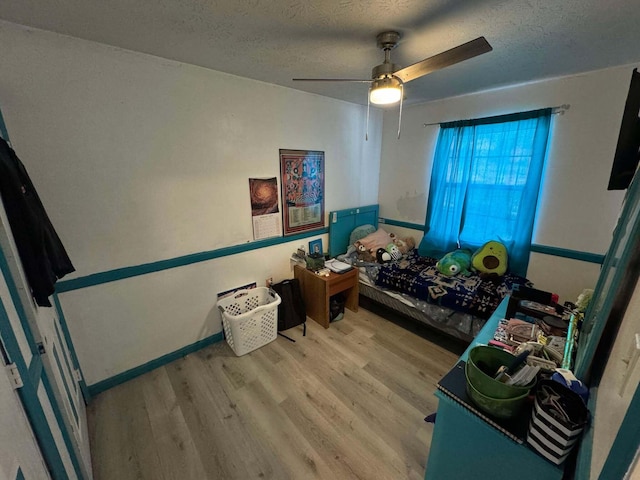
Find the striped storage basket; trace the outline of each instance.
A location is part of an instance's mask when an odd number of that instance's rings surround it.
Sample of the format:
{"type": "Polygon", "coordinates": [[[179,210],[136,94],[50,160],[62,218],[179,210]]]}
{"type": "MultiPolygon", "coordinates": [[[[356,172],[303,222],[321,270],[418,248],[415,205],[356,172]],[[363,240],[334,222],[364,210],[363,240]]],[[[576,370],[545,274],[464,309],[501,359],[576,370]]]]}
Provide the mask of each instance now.
{"type": "Polygon", "coordinates": [[[548,460],[557,465],[562,464],[579,438],[589,419],[589,412],[582,399],[579,395],[558,382],[550,380],[541,381],[537,389],[534,407],[527,435],[527,442],[531,447],[548,460]]]}

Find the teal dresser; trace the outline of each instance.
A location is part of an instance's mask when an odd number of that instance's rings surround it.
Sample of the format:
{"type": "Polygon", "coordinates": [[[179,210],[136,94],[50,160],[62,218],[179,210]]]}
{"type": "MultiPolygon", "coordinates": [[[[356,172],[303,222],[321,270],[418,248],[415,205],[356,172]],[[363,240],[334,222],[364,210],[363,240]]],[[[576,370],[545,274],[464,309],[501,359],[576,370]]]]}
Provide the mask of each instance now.
{"type": "MultiPolygon", "coordinates": [[[[528,447],[524,441],[529,414],[517,421],[498,424],[475,413],[473,405],[465,404],[465,395],[454,398],[439,389],[435,394],[439,401],[435,426],[425,476],[425,480],[472,480],[476,479],[509,480],[516,478],[520,480],[561,480],[564,470],[547,461],[528,447]]],[[[478,335],[459,360],[466,360],[470,349],[479,344],[485,344],[492,338],[499,321],[505,316],[508,300],[507,297],[496,310],[478,335]]],[[[455,396],[456,389],[448,387],[457,378],[458,387],[464,389],[464,372],[459,364],[441,380],[441,385],[447,386],[447,391],[455,396]]]]}

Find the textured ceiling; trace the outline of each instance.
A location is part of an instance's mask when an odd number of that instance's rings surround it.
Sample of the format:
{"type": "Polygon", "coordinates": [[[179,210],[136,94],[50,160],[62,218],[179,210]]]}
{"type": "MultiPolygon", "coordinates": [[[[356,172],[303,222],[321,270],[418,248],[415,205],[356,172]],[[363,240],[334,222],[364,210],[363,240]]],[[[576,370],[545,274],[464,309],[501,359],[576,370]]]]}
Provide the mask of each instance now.
{"type": "Polygon", "coordinates": [[[284,0],[1,0],[0,18],[8,21],[205,67],[216,70],[366,105],[367,85],[358,83],[294,83],[291,78],[370,78],[372,67],[382,62],[384,55],[376,46],[375,37],[381,31],[394,29],[402,34],[400,45],[392,53],[392,61],[400,66],[406,66],[483,35],[493,47],[493,51],[410,82],[405,87],[406,102],[415,103],[539,79],[640,62],[640,5],[638,0],[502,0],[381,0],[365,1],[343,0],[326,1],[284,0]]]}

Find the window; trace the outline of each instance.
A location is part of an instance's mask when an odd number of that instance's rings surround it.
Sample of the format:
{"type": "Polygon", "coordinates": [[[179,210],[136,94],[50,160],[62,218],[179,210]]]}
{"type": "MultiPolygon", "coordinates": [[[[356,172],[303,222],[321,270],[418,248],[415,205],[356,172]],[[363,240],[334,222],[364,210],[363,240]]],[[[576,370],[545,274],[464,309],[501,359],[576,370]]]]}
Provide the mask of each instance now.
{"type": "Polygon", "coordinates": [[[551,108],[532,112],[442,124],[434,158],[425,226],[425,235],[419,249],[420,254],[437,258],[458,247],[477,248],[489,240],[497,240],[505,244],[509,253],[510,270],[521,275],[526,275],[533,226],[548,138],[551,108]]]}

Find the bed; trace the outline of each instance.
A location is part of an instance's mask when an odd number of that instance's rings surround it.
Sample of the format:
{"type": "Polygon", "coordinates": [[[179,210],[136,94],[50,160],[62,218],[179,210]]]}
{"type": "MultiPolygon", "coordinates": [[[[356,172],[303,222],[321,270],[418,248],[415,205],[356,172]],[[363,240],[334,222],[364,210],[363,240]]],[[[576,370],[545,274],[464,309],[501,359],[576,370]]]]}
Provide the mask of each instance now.
{"type": "Polygon", "coordinates": [[[372,229],[378,229],[378,205],[372,205],[358,208],[330,212],[329,254],[359,268],[360,294],[397,312],[464,341],[470,342],[477,334],[505,296],[519,285],[532,286],[525,278],[509,273],[494,279],[482,278],[477,274],[451,277],[440,274],[435,267],[437,259],[422,257],[414,249],[403,255],[401,259],[383,264],[358,261],[353,247],[350,243],[352,232],[359,227],[370,225],[372,229]]]}

